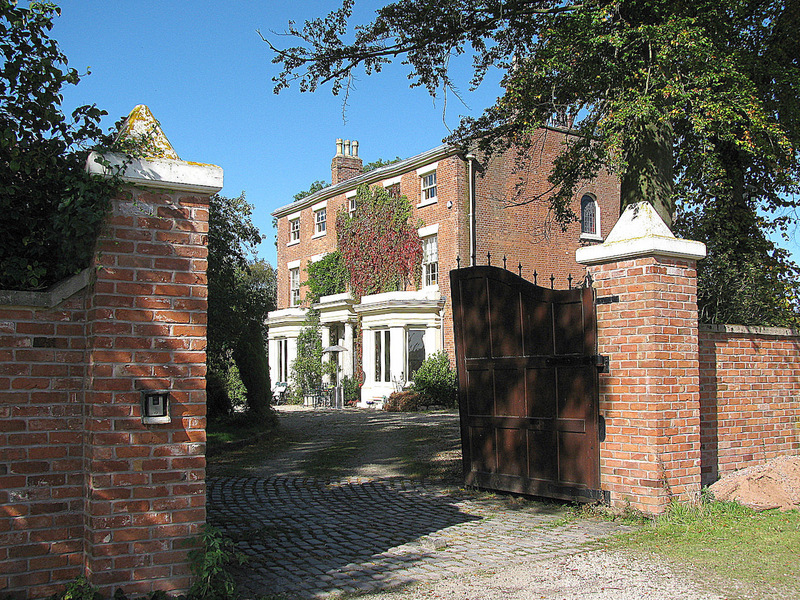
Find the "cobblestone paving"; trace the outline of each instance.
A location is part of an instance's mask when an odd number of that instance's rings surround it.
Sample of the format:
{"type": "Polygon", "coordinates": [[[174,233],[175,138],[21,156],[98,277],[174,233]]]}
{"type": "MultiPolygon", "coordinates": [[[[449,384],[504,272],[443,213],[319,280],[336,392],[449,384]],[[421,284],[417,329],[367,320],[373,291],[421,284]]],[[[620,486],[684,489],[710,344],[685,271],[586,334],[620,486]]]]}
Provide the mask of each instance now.
{"type": "Polygon", "coordinates": [[[446,490],[439,486],[406,479],[351,479],[335,482],[289,477],[249,478],[218,477],[208,480],[209,522],[222,530],[250,560],[234,572],[241,591],[248,598],[263,596],[288,599],[335,598],[345,593],[376,591],[471,570],[507,564],[511,561],[573,553],[586,543],[628,529],[615,523],[589,520],[562,521],[563,510],[556,506],[525,502],[517,503],[504,498],[446,490]]]}

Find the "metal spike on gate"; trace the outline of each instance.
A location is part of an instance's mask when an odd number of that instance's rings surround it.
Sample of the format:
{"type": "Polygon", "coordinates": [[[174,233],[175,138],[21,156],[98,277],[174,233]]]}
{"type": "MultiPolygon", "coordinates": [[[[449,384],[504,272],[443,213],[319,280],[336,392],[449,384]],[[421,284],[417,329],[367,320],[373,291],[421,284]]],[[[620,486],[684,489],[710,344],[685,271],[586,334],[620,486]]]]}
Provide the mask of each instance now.
{"type": "Polygon", "coordinates": [[[490,252],[487,252],[487,265],[490,266],[491,266],[491,256],[490,252]]]}
{"type": "Polygon", "coordinates": [[[533,274],[534,280],[534,284],[537,285],[538,274],[536,270],[535,269],[533,274]]]}
{"type": "Polygon", "coordinates": [[[573,278],[571,274],[571,272],[568,276],[568,289],[572,289],[572,284],[573,278]]]}
{"type": "Polygon", "coordinates": [[[456,259],[457,265],[457,269],[461,268],[460,267],[460,256],[457,256],[456,259]]]}
{"type": "Polygon", "coordinates": [[[506,269],[507,269],[507,259],[505,255],[503,257],[503,268],[506,269]]]}
{"type": "Polygon", "coordinates": [[[519,276],[522,277],[522,268],[521,261],[518,265],[519,276]]]}
{"type": "Polygon", "coordinates": [[[554,284],[555,278],[553,274],[552,273],[550,279],[551,285],[551,289],[554,289],[554,284]]]}

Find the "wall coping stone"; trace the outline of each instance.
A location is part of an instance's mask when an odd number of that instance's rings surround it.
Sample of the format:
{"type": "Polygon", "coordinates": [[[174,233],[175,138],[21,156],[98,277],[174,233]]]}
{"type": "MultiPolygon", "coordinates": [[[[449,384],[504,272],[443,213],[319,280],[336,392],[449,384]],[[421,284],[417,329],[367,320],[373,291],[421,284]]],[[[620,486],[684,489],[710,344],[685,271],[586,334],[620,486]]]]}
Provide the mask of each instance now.
{"type": "Polygon", "coordinates": [[[676,238],[649,202],[642,201],[627,207],[604,242],[600,245],[581,247],[576,252],[576,262],[586,265],[593,265],[650,256],[658,256],[683,259],[698,260],[706,257],[706,246],[701,242],[676,238]]]}
{"type": "Polygon", "coordinates": [[[0,305],[42,308],[53,308],[66,299],[88,286],[92,282],[93,268],[86,268],[77,274],[58,282],[45,291],[30,291],[0,290],[0,305]]]}
{"type": "Polygon", "coordinates": [[[162,158],[136,159],[117,153],[100,153],[92,151],[87,159],[86,169],[89,173],[109,177],[119,168],[124,167],[121,177],[122,180],[133,185],[193,193],[210,196],[223,188],[223,169],[215,165],[189,162],[179,160],[162,158]]]}
{"type": "Polygon", "coordinates": [[[700,324],[698,329],[702,332],[739,334],[745,334],[780,337],[800,337],[800,329],[760,326],[733,325],[729,324],[700,324]]]}

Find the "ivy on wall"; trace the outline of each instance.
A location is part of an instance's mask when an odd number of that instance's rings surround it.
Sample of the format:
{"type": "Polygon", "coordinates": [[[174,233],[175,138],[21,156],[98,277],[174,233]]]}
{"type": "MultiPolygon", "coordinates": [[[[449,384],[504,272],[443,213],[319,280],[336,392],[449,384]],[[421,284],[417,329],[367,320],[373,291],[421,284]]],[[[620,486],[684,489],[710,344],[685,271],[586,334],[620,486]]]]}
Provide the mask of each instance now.
{"type": "Polygon", "coordinates": [[[356,198],[356,207],[352,214],[344,208],[338,212],[336,220],[337,240],[339,250],[349,273],[351,291],[356,300],[365,295],[404,289],[408,286],[419,286],[423,253],[421,240],[417,232],[417,227],[411,223],[412,205],[405,196],[394,198],[384,189],[378,186],[369,189],[366,185],[358,187],[356,198]]]}

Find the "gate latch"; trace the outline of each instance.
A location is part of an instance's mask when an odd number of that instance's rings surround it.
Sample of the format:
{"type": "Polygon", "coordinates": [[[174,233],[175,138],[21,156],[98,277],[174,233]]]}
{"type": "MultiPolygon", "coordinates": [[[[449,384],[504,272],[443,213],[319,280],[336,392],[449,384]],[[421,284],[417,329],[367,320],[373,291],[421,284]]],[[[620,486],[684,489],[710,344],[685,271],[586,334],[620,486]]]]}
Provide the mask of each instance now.
{"type": "Polygon", "coordinates": [[[595,355],[595,365],[597,368],[599,373],[603,373],[605,374],[610,373],[610,367],[609,356],[605,355],[595,355]]]}

